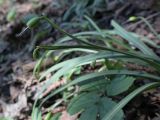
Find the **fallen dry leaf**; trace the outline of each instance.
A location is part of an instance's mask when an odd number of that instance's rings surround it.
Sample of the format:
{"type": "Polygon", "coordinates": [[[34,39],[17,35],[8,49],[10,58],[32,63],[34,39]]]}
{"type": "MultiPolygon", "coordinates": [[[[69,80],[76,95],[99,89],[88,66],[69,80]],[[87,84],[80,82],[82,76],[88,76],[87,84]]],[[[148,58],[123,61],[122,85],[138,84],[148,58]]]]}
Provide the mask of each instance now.
{"type": "Polygon", "coordinates": [[[20,93],[20,89],[19,88],[12,85],[10,87],[10,91],[11,99],[12,101],[16,99],[20,93]]]}
{"type": "Polygon", "coordinates": [[[65,111],[66,107],[62,106],[62,107],[55,108],[52,112],[52,114],[54,114],[65,111]]]}
{"type": "Polygon", "coordinates": [[[0,100],[0,103],[2,106],[4,118],[5,117],[11,116],[9,117],[14,118],[16,117],[21,115],[20,114],[21,110],[27,107],[27,99],[25,93],[21,93],[18,98],[18,102],[14,104],[10,104],[3,102],[5,101],[0,100]]]}
{"type": "Polygon", "coordinates": [[[18,13],[23,13],[23,14],[28,12],[32,10],[33,6],[32,7],[32,3],[26,3],[22,4],[17,4],[16,7],[15,7],[18,13]]]}
{"type": "Polygon", "coordinates": [[[68,111],[63,111],[62,113],[62,117],[61,115],[60,120],[77,120],[78,116],[79,116],[80,112],[73,115],[71,115],[68,113],[66,112],[68,111]]]}

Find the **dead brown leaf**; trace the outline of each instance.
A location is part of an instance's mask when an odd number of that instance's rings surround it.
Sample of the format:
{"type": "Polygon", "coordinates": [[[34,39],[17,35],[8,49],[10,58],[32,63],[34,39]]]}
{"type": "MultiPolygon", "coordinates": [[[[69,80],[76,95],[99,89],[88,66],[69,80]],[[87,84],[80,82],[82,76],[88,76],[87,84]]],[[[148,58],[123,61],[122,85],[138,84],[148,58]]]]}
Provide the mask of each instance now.
{"type": "Polygon", "coordinates": [[[78,116],[79,116],[80,112],[73,115],[70,115],[67,111],[63,111],[62,113],[62,117],[61,115],[60,120],[77,120],[78,116]]]}
{"type": "Polygon", "coordinates": [[[1,100],[0,99],[0,103],[2,106],[4,117],[6,117],[10,116],[12,118],[16,118],[14,117],[20,116],[21,110],[27,107],[27,100],[26,96],[24,92],[23,92],[19,95],[18,100],[18,102],[14,104],[8,104],[1,100]]]}
{"type": "Polygon", "coordinates": [[[67,108],[63,106],[61,107],[55,108],[52,112],[52,114],[54,114],[65,111],[66,109],[67,108]]]}
{"type": "Polygon", "coordinates": [[[26,3],[22,4],[18,4],[16,7],[17,12],[19,13],[23,13],[23,14],[28,12],[32,10],[33,6],[32,7],[32,3],[26,3]]]}
{"type": "Polygon", "coordinates": [[[10,87],[10,91],[11,99],[12,101],[16,99],[18,96],[20,92],[20,90],[16,87],[12,85],[10,87]]]}

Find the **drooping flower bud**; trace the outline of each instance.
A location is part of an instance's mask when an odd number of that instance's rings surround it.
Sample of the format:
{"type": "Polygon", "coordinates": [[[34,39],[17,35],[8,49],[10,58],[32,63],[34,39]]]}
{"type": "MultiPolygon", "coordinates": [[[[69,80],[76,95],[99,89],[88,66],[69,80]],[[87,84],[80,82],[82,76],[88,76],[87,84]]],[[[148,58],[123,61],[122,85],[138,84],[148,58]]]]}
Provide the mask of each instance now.
{"type": "Polygon", "coordinates": [[[130,22],[136,21],[137,19],[137,17],[135,16],[131,16],[129,19],[130,22]]]}
{"type": "Polygon", "coordinates": [[[35,17],[31,19],[27,22],[27,27],[31,29],[35,27],[39,22],[40,21],[40,17],[35,17]]]}
{"type": "Polygon", "coordinates": [[[16,10],[13,8],[8,12],[7,17],[7,21],[9,21],[9,22],[14,20],[16,16],[16,10]]]}

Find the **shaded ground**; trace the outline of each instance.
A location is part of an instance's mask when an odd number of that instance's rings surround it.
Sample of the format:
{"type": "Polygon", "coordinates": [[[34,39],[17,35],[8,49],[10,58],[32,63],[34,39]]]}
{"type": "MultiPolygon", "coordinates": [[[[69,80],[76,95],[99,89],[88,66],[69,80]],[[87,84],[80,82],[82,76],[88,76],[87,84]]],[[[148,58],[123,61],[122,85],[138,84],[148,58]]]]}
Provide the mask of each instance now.
{"type": "MultiPolygon", "coordinates": [[[[51,30],[47,37],[38,39],[38,41],[34,40],[32,36],[31,37],[32,32],[28,30],[20,36],[17,35],[26,27],[22,19],[30,13],[35,13],[41,15],[42,13],[52,18],[56,19],[57,23],[62,24],[63,22],[61,18],[68,7],[62,9],[54,5],[52,0],[39,0],[35,6],[29,1],[18,0],[14,4],[17,10],[17,17],[15,21],[9,22],[6,21],[6,15],[10,7],[8,2],[2,5],[0,9],[0,77],[0,112],[0,116],[11,116],[15,117],[20,120],[26,120],[30,119],[31,110],[33,103],[34,99],[34,95],[38,87],[36,79],[32,74],[33,69],[35,65],[35,62],[32,58],[32,53],[35,45],[44,44],[54,43],[55,39],[59,37],[59,32],[58,34],[55,30],[51,30]]],[[[127,21],[130,16],[142,16],[148,19],[158,33],[160,32],[160,16],[158,3],[153,0],[146,0],[145,2],[142,0],[126,0],[127,2],[122,4],[114,0],[110,3],[108,10],[101,13],[96,13],[94,17],[93,17],[101,27],[106,28],[110,28],[110,20],[114,19],[123,25],[126,29],[134,31],[139,34],[144,35],[160,44],[160,41],[155,38],[153,34],[143,22],[144,21],[139,21],[132,23],[127,21]]],[[[125,107],[126,120],[160,120],[160,94],[159,90],[153,90],[149,91],[138,97],[125,107]]],[[[76,29],[66,29],[73,33],[80,30],[76,29]]],[[[46,66],[52,64],[52,61],[47,61],[46,66]]],[[[160,50],[153,50],[160,56],[160,50]]]]}

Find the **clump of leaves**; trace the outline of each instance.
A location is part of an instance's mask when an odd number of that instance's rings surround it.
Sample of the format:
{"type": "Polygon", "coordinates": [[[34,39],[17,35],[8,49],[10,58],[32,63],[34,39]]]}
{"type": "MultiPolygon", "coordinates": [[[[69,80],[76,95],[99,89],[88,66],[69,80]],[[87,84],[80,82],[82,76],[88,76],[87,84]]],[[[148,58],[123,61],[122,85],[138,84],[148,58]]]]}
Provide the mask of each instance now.
{"type": "Polygon", "coordinates": [[[73,2],[72,6],[68,7],[70,8],[65,12],[63,19],[66,20],[73,17],[75,15],[82,18],[84,14],[92,15],[93,16],[96,12],[105,11],[107,8],[107,1],[105,0],[77,0],[73,2]]]}
{"type": "MultiPolygon", "coordinates": [[[[56,56],[56,64],[49,68],[40,76],[39,81],[41,81],[49,74],[51,74],[51,77],[45,81],[45,84],[39,92],[39,96],[35,102],[35,104],[33,108],[32,117],[33,120],[42,120],[41,109],[46,102],[58,94],[62,95],[62,99],[56,103],[53,99],[53,105],[52,105],[46,109],[50,112],[62,105],[66,105],[66,109],[68,114],[72,115],[76,114],[80,112],[81,114],[79,118],[81,120],[123,120],[125,117],[123,110],[124,106],[137,95],[145,90],[155,88],[160,86],[160,78],[159,74],[160,66],[160,58],[156,55],[152,49],[147,46],[147,44],[155,48],[160,48],[160,46],[157,45],[152,41],[142,36],[127,31],[114,21],[110,22],[114,29],[112,30],[103,30],[98,27],[89,17],[86,17],[96,31],[90,31],[77,33],[72,35],[66,32],[60,28],[48,18],[43,16],[38,18],[41,20],[45,20],[50,23],[53,28],[57,29],[67,36],[58,40],[54,45],[42,46],[37,47],[34,53],[35,58],[40,49],[46,50],[46,51],[42,58],[40,58],[34,70],[34,74],[38,74],[40,70],[40,65],[42,64],[43,60],[51,56],[57,51],[60,53],[56,56]],[[56,89],[51,89],[49,94],[44,96],[42,94],[58,81],[61,81],[61,79],[66,79],[67,83],[62,84],[56,89]],[[131,64],[145,67],[149,68],[155,72],[151,73],[145,71],[140,71],[137,69],[131,69],[126,64],[131,64]],[[138,87],[133,84],[135,80],[140,78],[148,78],[151,82],[138,87]],[[69,60],[63,60],[64,56],[68,55],[72,55],[72,52],[78,52],[86,53],[78,57],[67,59],[69,60]],[[95,69],[89,72],[84,72],[80,70],[88,65],[91,66],[95,69]],[[127,95],[119,101],[115,96],[123,94],[127,95]],[[75,41],[78,43],[76,45],[72,45],[66,44],[70,41],[75,41]],[[99,65],[101,67],[95,67],[99,65]],[[66,77],[68,75],[71,77],[66,77]]],[[[45,120],[56,120],[60,119],[61,114],[59,112],[58,114],[52,115],[45,120]]]]}
{"type": "Polygon", "coordinates": [[[64,14],[63,19],[64,21],[69,20],[71,20],[73,18],[78,18],[82,20],[84,15],[92,16],[92,17],[96,15],[96,13],[100,13],[104,12],[109,11],[112,6],[114,4],[118,5],[118,3],[124,3],[124,1],[122,0],[111,0],[113,1],[107,0],[72,0],[74,1],[69,0],[65,0],[60,4],[65,3],[67,7],[68,5],[68,8],[64,14]],[[113,2],[113,4],[112,3],[110,2],[113,2]]]}

